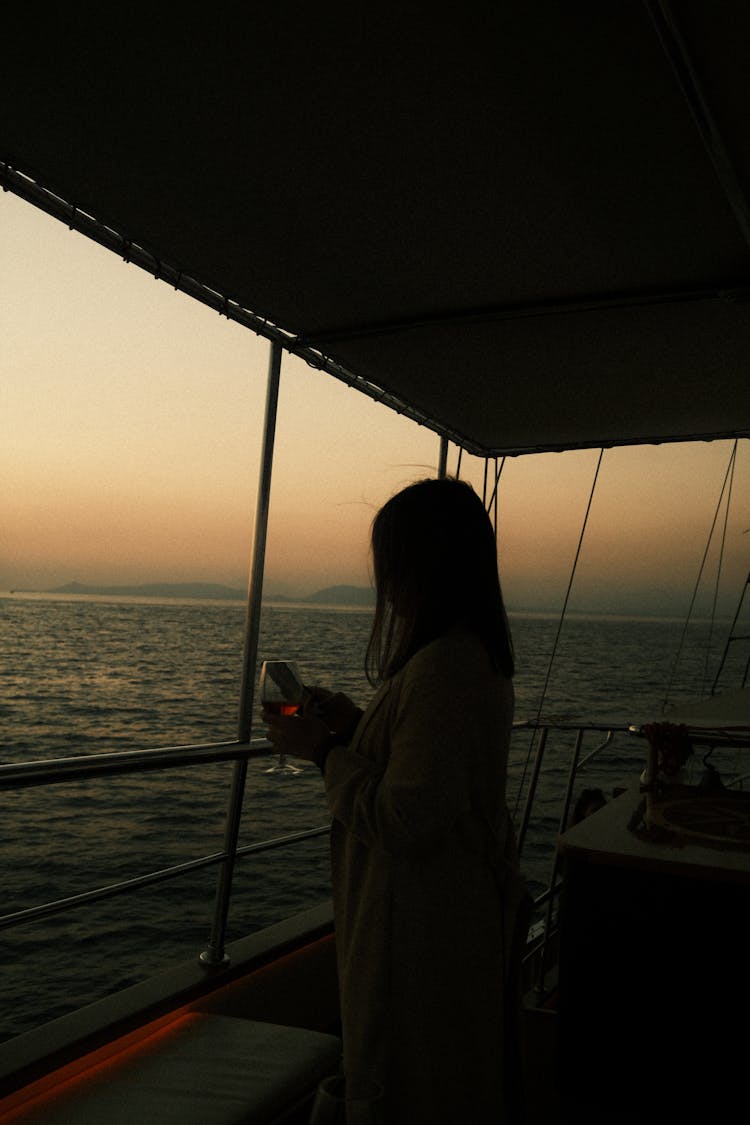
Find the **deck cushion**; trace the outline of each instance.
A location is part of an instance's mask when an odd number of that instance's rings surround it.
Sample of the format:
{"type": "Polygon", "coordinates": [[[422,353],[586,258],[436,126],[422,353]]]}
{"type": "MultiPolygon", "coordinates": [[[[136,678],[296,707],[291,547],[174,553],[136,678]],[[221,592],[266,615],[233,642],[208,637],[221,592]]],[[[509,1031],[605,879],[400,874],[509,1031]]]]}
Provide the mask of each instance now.
{"type": "Polygon", "coordinates": [[[303,1101],[323,1077],[336,1071],[340,1058],[341,1042],[334,1036],[310,1030],[236,1018],[189,1012],[147,1039],[29,1102],[12,1121],[33,1121],[35,1125],[166,1125],[262,1125],[282,1119],[286,1110],[303,1101]]]}

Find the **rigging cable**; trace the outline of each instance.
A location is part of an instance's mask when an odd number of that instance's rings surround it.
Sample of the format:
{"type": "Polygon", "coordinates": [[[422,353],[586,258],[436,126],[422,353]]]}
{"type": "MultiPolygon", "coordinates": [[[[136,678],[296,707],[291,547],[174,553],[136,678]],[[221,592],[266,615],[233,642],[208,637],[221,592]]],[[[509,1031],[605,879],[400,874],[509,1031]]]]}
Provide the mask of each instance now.
{"type": "Polygon", "coordinates": [[[493,490],[490,496],[489,502],[485,502],[488,512],[494,503],[495,525],[497,529],[497,520],[498,490],[500,478],[507,458],[504,455],[498,469],[497,458],[495,456],[495,481],[493,490]]]}
{"type": "Polygon", "coordinates": [[[493,506],[493,521],[495,529],[495,535],[497,543],[498,514],[498,488],[500,476],[506,459],[504,457],[498,470],[498,459],[496,456],[494,460],[495,474],[495,483],[492,500],[493,506]]]}
{"type": "Polygon", "coordinates": [[[488,501],[487,496],[487,482],[489,462],[490,458],[485,458],[484,469],[484,477],[483,502],[485,509],[490,517],[494,532],[496,545],[498,540],[498,501],[499,483],[502,472],[505,465],[506,457],[503,457],[498,468],[498,459],[496,455],[494,458],[494,485],[488,501]]]}
{"type": "Polygon", "coordinates": [[[537,735],[543,707],[550,680],[574,579],[581,551],[599,475],[604,453],[604,448],[600,448],[599,455],[574,559],[553,645],[543,686],[522,775],[516,797],[515,813],[517,814],[519,802],[532,752],[537,735]]]}
{"type": "Polygon", "coordinates": [[[662,706],[662,713],[666,710],[677,669],[685,642],[687,631],[690,621],[714,532],[723,500],[724,494],[733,471],[737,448],[737,439],[735,439],[733,445],[729,461],[709,532],[702,560],[696,580],[682,633],[670,674],[662,706]]]}
{"type": "Polygon", "coordinates": [[[728,484],[723,526],[717,568],[708,638],[706,644],[702,690],[702,695],[705,695],[708,676],[708,666],[717,609],[719,588],[724,556],[727,532],[728,519],[730,510],[736,460],[737,440],[735,439],[730,459],[731,471],[728,484]]]}

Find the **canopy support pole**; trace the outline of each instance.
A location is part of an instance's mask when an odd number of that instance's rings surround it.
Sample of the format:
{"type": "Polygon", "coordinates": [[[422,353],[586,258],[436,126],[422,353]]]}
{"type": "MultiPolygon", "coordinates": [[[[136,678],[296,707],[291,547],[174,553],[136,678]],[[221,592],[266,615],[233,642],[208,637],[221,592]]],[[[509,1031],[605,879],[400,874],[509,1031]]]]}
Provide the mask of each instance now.
{"type": "MultiPolygon", "coordinates": [[[[282,349],[281,342],[273,341],[270,350],[265,419],[251,570],[249,582],[238,727],[238,736],[241,743],[250,741],[254,705],[256,670],[260,625],[271,484],[282,349]]],[[[200,956],[201,963],[211,966],[228,962],[224,945],[247,773],[247,759],[235,763],[225,825],[224,858],[218,877],[212,930],[207,949],[200,956]]]]}
{"type": "MultiPolygon", "coordinates": [[[[543,754],[542,742],[546,741],[546,727],[542,727],[542,713],[551,677],[562,630],[584,540],[597,485],[604,454],[604,448],[600,448],[592,484],[567,587],[560,615],[544,682],[538,704],[536,720],[532,727],[532,734],[527,753],[527,767],[540,727],[542,734],[536,757],[534,787],[541,768],[543,754]]],[[[529,793],[524,820],[519,836],[519,849],[521,848],[533,799],[533,789],[529,793]]],[[[523,782],[522,777],[516,800],[516,810],[520,799],[523,782]]]]}
{"type": "Polygon", "coordinates": [[[257,502],[251,574],[249,583],[238,735],[241,742],[249,740],[251,732],[262,595],[269,511],[281,361],[283,350],[280,342],[275,341],[271,343],[262,452],[257,502]]]}
{"type": "Polygon", "coordinates": [[[441,436],[440,441],[440,445],[438,467],[437,475],[439,479],[445,478],[447,474],[448,442],[448,438],[444,436],[441,436]]]}

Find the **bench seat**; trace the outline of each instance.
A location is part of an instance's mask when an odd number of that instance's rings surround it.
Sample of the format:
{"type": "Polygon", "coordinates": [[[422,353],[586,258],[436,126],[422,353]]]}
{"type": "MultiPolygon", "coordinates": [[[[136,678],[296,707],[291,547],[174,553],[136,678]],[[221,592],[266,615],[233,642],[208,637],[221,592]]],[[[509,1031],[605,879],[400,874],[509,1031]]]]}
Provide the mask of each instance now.
{"type": "Polygon", "coordinates": [[[211,1125],[265,1125],[283,1121],[298,1107],[310,1099],[320,1079],[338,1071],[342,1042],[335,1036],[317,1031],[251,1020],[189,1011],[144,1039],[129,1045],[56,1085],[47,1081],[41,1094],[28,1089],[29,1098],[15,1105],[6,1118],[0,1107],[0,1122],[28,1122],[34,1125],[211,1125]]]}

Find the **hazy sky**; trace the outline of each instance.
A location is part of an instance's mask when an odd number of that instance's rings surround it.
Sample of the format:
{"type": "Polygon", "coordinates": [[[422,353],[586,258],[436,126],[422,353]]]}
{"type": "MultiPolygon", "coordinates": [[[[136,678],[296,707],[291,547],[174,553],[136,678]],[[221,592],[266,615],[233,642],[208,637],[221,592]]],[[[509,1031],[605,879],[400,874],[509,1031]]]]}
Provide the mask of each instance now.
{"type": "MultiPolygon", "coordinates": [[[[245,587],[251,548],[269,344],[5,192],[0,197],[0,418],[0,589],[49,587],[72,581],[114,584],[157,581],[210,581],[245,587]]],[[[336,583],[369,584],[368,533],[373,513],[399,486],[436,471],[439,438],[298,360],[283,358],[265,590],[301,596],[336,583]]],[[[690,601],[733,444],[727,441],[606,451],[570,608],[684,614],[690,601]]],[[[500,490],[501,570],[509,606],[557,608],[564,596],[598,455],[594,450],[508,459],[500,490]]],[[[747,441],[739,447],[722,585],[725,611],[733,612],[750,564],[750,453],[747,441]]],[[[482,467],[464,456],[461,472],[481,488],[482,467]]],[[[716,572],[711,553],[704,597],[711,599],[716,572]]],[[[456,450],[451,446],[449,469],[455,468],[456,450]]]]}

